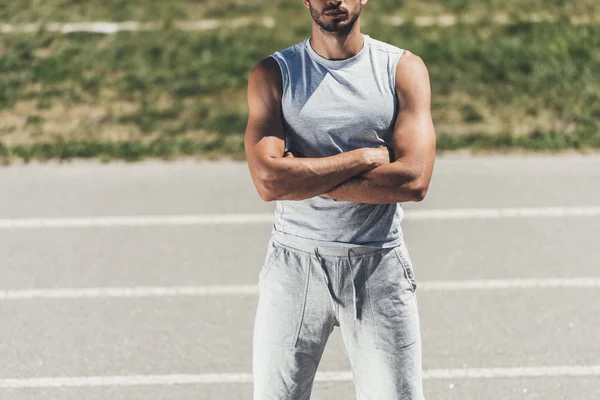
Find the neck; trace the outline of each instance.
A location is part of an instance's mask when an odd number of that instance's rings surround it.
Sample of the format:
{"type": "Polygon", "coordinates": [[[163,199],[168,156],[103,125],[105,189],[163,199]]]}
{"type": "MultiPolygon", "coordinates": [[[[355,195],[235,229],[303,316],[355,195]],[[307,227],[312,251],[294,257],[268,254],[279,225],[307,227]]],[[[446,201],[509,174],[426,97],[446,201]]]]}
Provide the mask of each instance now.
{"type": "Polygon", "coordinates": [[[364,45],[364,38],[360,31],[360,17],[347,35],[339,36],[322,31],[321,27],[313,21],[312,28],[312,35],[310,43],[315,52],[324,58],[331,60],[342,60],[350,58],[358,54],[362,49],[364,45]]]}

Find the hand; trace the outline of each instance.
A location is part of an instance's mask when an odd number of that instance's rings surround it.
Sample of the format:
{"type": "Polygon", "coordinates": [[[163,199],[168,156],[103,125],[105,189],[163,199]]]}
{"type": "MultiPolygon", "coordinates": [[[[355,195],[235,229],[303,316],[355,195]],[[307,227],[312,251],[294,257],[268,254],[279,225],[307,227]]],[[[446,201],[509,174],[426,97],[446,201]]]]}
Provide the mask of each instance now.
{"type": "Polygon", "coordinates": [[[374,168],[384,165],[388,164],[392,161],[390,159],[391,155],[389,150],[386,146],[382,146],[377,148],[363,148],[365,158],[369,164],[374,168]]]}
{"type": "Polygon", "coordinates": [[[295,158],[293,154],[291,153],[293,152],[288,151],[284,153],[284,158],[295,158]]]}

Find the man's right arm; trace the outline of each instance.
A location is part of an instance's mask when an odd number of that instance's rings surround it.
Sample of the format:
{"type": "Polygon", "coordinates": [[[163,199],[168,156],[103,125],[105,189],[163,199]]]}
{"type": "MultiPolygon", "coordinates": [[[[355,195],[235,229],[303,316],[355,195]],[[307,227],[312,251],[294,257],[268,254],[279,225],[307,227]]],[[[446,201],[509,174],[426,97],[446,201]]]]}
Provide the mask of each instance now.
{"type": "Polygon", "coordinates": [[[312,158],[284,157],[284,127],[281,109],[282,87],[282,79],[278,64],[273,58],[266,58],[257,64],[250,74],[248,89],[249,119],[245,136],[245,148],[247,160],[253,181],[260,196],[264,201],[281,200],[302,200],[323,194],[347,180],[362,173],[382,165],[389,163],[389,155],[386,147],[358,149],[328,157],[312,158]]]}

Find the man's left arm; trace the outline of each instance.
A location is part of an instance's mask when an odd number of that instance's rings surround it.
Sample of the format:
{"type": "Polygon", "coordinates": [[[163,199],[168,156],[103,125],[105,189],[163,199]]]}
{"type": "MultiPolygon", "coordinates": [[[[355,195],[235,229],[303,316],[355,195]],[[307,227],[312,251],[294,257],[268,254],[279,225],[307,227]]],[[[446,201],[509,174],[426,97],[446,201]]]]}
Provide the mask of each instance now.
{"type": "Polygon", "coordinates": [[[396,119],[392,142],[393,162],[376,168],[348,180],[321,196],[360,203],[381,204],[423,200],[427,192],[433,171],[436,147],[436,137],[431,115],[431,91],[428,71],[421,58],[405,50],[397,66],[395,79],[399,110],[396,119]]]}

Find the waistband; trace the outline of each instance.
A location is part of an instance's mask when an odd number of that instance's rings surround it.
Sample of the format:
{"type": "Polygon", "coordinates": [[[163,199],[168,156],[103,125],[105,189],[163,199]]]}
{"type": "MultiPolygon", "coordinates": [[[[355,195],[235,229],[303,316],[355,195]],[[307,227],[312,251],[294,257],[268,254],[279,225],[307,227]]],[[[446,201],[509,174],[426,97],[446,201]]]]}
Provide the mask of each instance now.
{"type": "Polygon", "coordinates": [[[272,233],[272,239],[277,245],[294,250],[314,254],[318,254],[324,256],[330,256],[347,257],[350,255],[362,255],[388,251],[397,246],[385,247],[378,247],[336,242],[325,242],[317,240],[298,237],[274,230],[272,233]]]}

